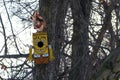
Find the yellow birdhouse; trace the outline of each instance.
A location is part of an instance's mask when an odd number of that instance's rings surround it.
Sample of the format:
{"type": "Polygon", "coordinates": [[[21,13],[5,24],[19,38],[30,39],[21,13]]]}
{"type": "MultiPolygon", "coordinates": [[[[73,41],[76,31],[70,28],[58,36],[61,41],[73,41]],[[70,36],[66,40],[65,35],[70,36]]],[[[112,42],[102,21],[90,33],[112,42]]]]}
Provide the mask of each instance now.
{"type": "Polygon", "coordinates": [[[54,60],[55,58],[53,54],[52,47],[51,45],[48,45],[48,37],[46,32],[36,32],[38,33],[33,33],[33,47],[32,44],[29,48],[29,55],[27,59],[27,60],[31,61],[34,60],[35,64],[47,64],[49,62],[54,60]]]}
{"type": "Polygon", "coordinates": [[[32,52],[34,52],[33,57],[33,61],[34,59],[35,64],[47,64],[49,62],[49,58],[48,45],[48,40],[47,33],[45,32],[36,32],[38,33],[33,33],[33,47],[34,51],[32,52]]]}

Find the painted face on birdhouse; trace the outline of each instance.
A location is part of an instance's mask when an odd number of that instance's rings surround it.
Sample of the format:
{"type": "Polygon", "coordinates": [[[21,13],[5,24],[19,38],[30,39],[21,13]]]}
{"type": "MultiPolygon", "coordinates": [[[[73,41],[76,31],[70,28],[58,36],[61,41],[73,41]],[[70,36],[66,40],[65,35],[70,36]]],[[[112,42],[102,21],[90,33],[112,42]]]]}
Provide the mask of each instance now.
{"type": "Polygon", "coordinates": [[[49,59],[48,47],[48,43],[47,34],[44,32],[36,32],[38,33],[33,33],[33,41],[34,51],[34,55],[33,55],[35,63],[37,64],[48,63],[49,59]]]}

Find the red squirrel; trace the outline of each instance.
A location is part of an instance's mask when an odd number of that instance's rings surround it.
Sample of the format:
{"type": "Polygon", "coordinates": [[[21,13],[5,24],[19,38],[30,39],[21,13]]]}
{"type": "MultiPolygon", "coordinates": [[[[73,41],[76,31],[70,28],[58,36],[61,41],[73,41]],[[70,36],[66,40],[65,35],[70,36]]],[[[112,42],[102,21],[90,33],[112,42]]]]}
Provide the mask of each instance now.
{"type": "Polygon", "coordinates": [[[35,29],[39,32],[40,32],[44,31],[46,27],[46,23],[44,19],[40,16],[38,11],[35,11],[31,17],[32,23],[33,21],[34,29],[35,29]]]}

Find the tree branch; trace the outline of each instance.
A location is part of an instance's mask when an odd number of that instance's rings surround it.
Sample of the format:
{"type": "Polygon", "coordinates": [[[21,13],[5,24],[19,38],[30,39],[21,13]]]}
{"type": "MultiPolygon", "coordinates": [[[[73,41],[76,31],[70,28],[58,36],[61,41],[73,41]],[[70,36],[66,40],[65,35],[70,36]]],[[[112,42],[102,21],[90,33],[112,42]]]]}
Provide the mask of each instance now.
{"type": "Polygon", "coordinates": [[[0,55],[0,58],[16,58],[14,59],[19,58],[24,58],[28,57],[29,54],[20,54],[22,55],[16,54],[12,54],[14,55],[0,55]]]}
{"type": "Polygon", "coordinates": [[[7,48],[8,50],[7,46],[7,42],[5,29],[2,19],[1,14],[0,15],[0,21],[2,26],[4,39],[5,43],[4,46],[5,44],[5,55],[7,55],[7,50],[8,52],[7,48]]]}
{"type": "Polygon", "coordinates": [[[13,35],[14,42],[18,52],[19,52],[20,55],[21,53],[17,45],[16,39],[13,29],[12,23],[10,19],[10,18],[6,5],[5,1],[3,0],[3,1],[7,15],[8,19],[10,23],[11,30],[13,35]]]}

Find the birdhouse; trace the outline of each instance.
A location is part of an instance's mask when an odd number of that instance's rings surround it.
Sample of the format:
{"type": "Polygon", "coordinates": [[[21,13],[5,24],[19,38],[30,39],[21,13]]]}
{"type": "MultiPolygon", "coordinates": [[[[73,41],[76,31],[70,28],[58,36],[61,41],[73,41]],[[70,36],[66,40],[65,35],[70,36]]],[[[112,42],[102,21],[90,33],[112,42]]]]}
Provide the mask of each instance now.
{"type": "Polygon", "coordinates": [[[33,21],[34,29],[38,30],[37,31],[35,34],[34,32],[32,36],[33,38],[33,45],[30,45],[29,48],[29,54],[27,58],[28,61],[33,61],[34,59],[35,64],[46,64],[51,61],[55,59],[54,55],[53,54],[52,46],[50,45],[48,45],[48,37],[46,32],[44,32],[46,27],[46,23],[44,19],[40,16],[38,11],[35,11],[31,17],[32,23],[33,21]]]}
{"type": "Polygon", "coordinates": [[[34,48],[33,55],[33,59],[36,65],[37,64],[47,64],[49,62],[49,58],[48,45],[48,40],[47,33],[45,32],[36,32],[38,33],[33,33],[33,50],[34,48]]]}

